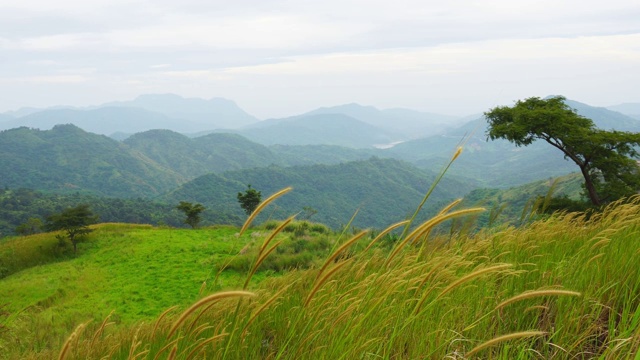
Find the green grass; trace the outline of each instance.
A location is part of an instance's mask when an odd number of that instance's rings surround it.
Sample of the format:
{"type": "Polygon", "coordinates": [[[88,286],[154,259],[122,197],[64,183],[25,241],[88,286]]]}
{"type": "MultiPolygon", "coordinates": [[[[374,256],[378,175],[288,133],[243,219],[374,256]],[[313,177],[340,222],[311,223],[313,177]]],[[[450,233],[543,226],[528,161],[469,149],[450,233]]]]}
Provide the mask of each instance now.
{"type": "MultiPolygon", "coordinates": [[[[205,281],[204,291],[209,292],[236,285],[240,280],[240,275],[228,271],[219,276],[214,271],[216,265],[229,260],[249,241],[250,236],[236,237],[238,230],[234,228],[203,229],[195,231],[120,224],[104,224],[96,226],[85,242],[80,243],[77,257],[70,255],[53,255],[58,243],[53,234],[44,234],[7,240],[0,245],[3,262],[8,263],[12,258],[11,269],[17,271],[0,281],[0,299],[8,303],[6,309],[25,332],[15,336],[33,337],[28,332],[41,330],[48,333],[35,338],[65,336],[78,323],[93,319],[99,322],[113,310],[112,320],[120,324],[130,324],[155,317],[168,307],[175,304],[184,305],[196,300],[205,281]],[[38,255],[36,261],[28,261],[26,254],[38,255]],[[26,268],[20,270],[16,265],[21,259],[26,268]],[[30,321],[34,326],[23,326],[30,321]]],[[[36,342],[34,351],[42,348],[36,342]]]]}
{"type": "Polygon", "coordinates": [[[363,250],[372,240],[366,235],[350,244],[347,235],[338,243],[331,242],[337,235],[320,234],[315,239],[283,232],[270,243],[262,246],[270,231],[263,228],[238,240],[232,228],[183,230],[101,225],[82,246],[79,257],[24,269],[0,281],[1,298],[24,299],[23,305],[10,304],[9,313],[38,301],[40,305],[10,319],[2,336],[7,358],[58,358],[65,337],[47,337],[37,331],[72,334],[64,346],[66,359],[133,359],[167,358],[174,354],[176,359],[419,359],[423,358],[482,359],[638,359],[640,351],[640,196],[627,203],[618,203],[587,220],[582,216],[557,214],[521,228],[503,227],[469,235],[433,235],[428,239],[399,239],[363,250]],[[298,249],[324,255],[326,261],[311,259],[308,270],[290,270],[278,277],[257,276],[247,289],[256,296],[240,298],[225,289],[241,289],[246,273],[222,272],[216,283],[217,263],[244,257],[251,270],[257,258],[282,241],[263,262],[296,252],[296,242],[307,241],[298,249]],[[173,334],[170,330],[186,307],[209,294],[235,296],[206,303],[183,317],[173,334]],[[175,304],[179,306],[156,322],[161,311],[175,304]],[[117,310],[104,324],[114,321],[120,326],[100,324],[112,309],[117,310]],[[318,247],[324,236],[335,253],[326,252],[326,246],[318,247]],[[206,278],[208,286],[201,295],[199,289],[206,278]],[[84,322],[87,328],[72,329],[84,322]],[[244,255],[232,258],[240,250],[244,255]]]}

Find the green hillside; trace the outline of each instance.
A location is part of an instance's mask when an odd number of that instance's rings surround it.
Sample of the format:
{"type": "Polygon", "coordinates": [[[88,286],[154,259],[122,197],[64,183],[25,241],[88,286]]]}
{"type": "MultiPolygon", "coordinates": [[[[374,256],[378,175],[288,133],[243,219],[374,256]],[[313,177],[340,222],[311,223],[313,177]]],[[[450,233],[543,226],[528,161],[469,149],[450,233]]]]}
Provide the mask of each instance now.
{"type": "Polygon", "coordinates": [[[59,125],[50,130],[43,131],[26,128],[19,128],[0,132],[0,166],[3,170],[0,174],[0,185],[12,188],[23,187],[44,190],[67,191],[88,191],[98,194],[123,197],[142,196],[155,196],[177,186],[186,180],[184,176],[165,168],[139,153],[128,149],[122,144],[105,136],[88,133],[73,125],[59,125]]]}
{"type": "MultiPolygon", "coordinates": [[[[166,196],[164,201],[171,202],[186,201],[202,203],[214,212],[236,214],[239,221],[243,216],[235,195],[244,190],[248,184],[265,194],[273,193],[285,187],[292,186],[296,191],[283,199],[272,213],[264,214],[263,220],[271,216],[281,217],[302,211],[304,207],[311,207],[318,211],[312,219],[336,228],[347,223],[354,213],[359,210],[353,225],[361,227],[382,227],[389,223],[403,219],[419,204],[435,177],[434,173],[420,170],[407,163],[391,159],[372,158],[364,161],[356,161],[333,165],[319,165],[284,167],[274,166],[205,175],[183,185],[166,196]]],[[[475,187],[472,183],[462,182],[448,176],[445,181],[435,191],[431,199],[434,203],[450,201],[465,194],[475,187]]]]}
{"type": "Polygon", "coordinates": [[[250,141],[238,135],[223,133],[214,133],[199,137],[192,138],[167,130],[152,130],[136,134],[124,140],[125,144],[161,165],[183,175],[188,178],[194,178],[198,176],[213,172],[217,173],[232,170],[264,166],[274,163],[278,163],[279,159],[266,147],[250,141]]]}

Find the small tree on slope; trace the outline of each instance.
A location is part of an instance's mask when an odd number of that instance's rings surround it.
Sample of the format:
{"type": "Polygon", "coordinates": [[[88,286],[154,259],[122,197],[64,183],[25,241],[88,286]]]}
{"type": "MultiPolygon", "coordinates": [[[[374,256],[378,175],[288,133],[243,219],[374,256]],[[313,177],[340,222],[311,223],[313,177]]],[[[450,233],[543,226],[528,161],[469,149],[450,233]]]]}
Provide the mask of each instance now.
{"type": "Polygon", "coordinates": [[[74,253],[77,253],[77,244],[81,239],[85,235],[93,231],[87,227],[96,222],[98,218],[89,208],[89,204],[82,204],[75,207],[67,209],[58,214],[54,214],[47,217],[46,230],[51,231],[62,230],[66,232],[66,236],[73,245],[74,253]]]}

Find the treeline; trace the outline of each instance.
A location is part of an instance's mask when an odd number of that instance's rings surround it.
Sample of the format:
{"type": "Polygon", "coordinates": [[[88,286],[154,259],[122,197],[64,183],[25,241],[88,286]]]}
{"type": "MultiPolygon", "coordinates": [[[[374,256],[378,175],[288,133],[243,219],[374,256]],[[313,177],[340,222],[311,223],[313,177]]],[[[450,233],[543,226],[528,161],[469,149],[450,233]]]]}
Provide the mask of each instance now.
{"type": "MultiPolygon", "coordinates": [[[[0,190],[0,237],[16,234],[16,229],[23,224],[30,224],[35,225],[35,229],[24,229],[29,232],[37,231],[38,223],[44,223],[47,217],[53,214],[58,213],[67,208],[76,206],[80,204],[88,204],[94,214],[98,215],[100,222],[116,222],[150,224],[156,225],[183,226],[184,215],[175,208],[177,204],[164,203],[140,198],[126,199],[101,197],[93,195],[80,193],[63,194],[55,193],[46,193],[25,188],[13,189],[5,188],[0,190]]],[[[231,220],[210,212],[203,215],[203,224],[208,224],[217,219],[221,222],[231,220]]]]}

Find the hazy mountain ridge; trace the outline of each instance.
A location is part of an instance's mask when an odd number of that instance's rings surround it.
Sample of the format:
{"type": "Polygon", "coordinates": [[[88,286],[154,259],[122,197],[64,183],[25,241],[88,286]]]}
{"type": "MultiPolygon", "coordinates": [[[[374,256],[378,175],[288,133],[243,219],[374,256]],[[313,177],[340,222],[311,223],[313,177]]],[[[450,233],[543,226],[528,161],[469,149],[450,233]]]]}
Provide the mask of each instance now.
{"type": "Polygon", "coordinates": [[[104,107],[91,110],[65,109],[54,109],[37,112],[5,122],[0,124],[1,129],[4,130],[23,126],[43,130],[52,129],[55,125],[66,124],[72,124],[86,131],[98,134],[107,135],[114,133],[116,128],[119,132],[130,133],[135,133],[148,130],[153,127],[175,130],[197,129],[193,123],[185,122],[176,128],[177,121],[162,114],[142,109],[114,107],[104,107]]]}
{"type": "Polygon", "coordinates": [[[357,148],[369,148],[379,144],[385,144],[397,140],[393,134],[369,124],[344,114],[317,114],[313,115],[299,116],[289,118],[268,120],[268,124],[259,124],[236,131],[251,140],[266,145],[333,145],[357,148]]]}
{"type": "Polygon", "coordinates": [[[197,98],[186,98],[173,94],[147,94],[138,96],[136,99],[129,101],[122,101],[103,104],[101,107],[109,106],[128,107],[139,108],[160,113],[171,118],[182,120],[199,125],[199,130],[186,130],[189,131],[197,131],[219,129],[224,128],[235,129],[258,121],[258,119],[241,109],[234,101],[222,98],[212,98],[208,100],[197,98]]]}
{"type": "Polygon", "coordinates": [[[640,118],[640,103],[623,103],[621,104],[610,106],[605,107],[610,110],[619,112],[628,116],[638,119],[639,116],[640,118]]]}
{"type": "Polygon", "coordinates": [[[336,106],[319,108],[299,116],[305,116],[323,114],[343,114],[354,118],[395,134],[400,134],[404,137],[409,139],[428,136],[438,134],[451,127],[458,122],[459,117],[456,117],[401,108],[396,108],[380,110],[372,106],[365,106],[355,103],[336,106]]]}
{"type": "Polygon", "coordinates": [[[183,133],[191,133],[226,128],[239,128],[259,120],[247,113],[230,100],[219,98],[207,100],[196,98],[185,98],[171,94],[150,94],[140,96],[134,100],[105,103],[101,105],[88,107],[77,107],[59,106],[42,109],[32,108],[25,108],[0,115],[0,130],[26,126],[44,130],[51,129],[54,125],[71,123],[88,131],[106,135],[114,133],[125,133],[130,134],[155,129],[167,129],[183,133]]]}
{"type": "MultiPolygon", "coordinates": [[[[247,131],[270,140],[274,145],[264,146],[237,134],[217,132],[193,138],[168,130],[155,130],[138,133],[121,143],[105,137],[86,132],[74,126],[59,126],[48,132],[24,128],[5,131],[0,139],[3,169],[8,169],[0,180],[0,185],[15,187],[25,186],[43,190],[84,190],[112,196],[156,196],[198,176],[257,167],[327,164],[334,164],[368,159],[372,156],[405,160],[422,169],[438,172],[449,160],[458,145],[463,147],[462,154],[449,170],[451,175],[485,187],[508,187],[544,178],[559,176],[576,170],[572,163],[563,159],[562,154],[542,142],[519,148],[506,141],[486,141],[486,121],[480,118],[436,136],[407,141],[388,149],[373,149],[376,143],[395,140],[387,132],[367,123],[343,114],[317,114],[270,121],[267,127],[245,127],[240,133],[247,131]],[[288,142],[296,144],[315,143],[315,145],[277,145],[288,142]],[[48,134],[65,133],[56,140],[48,134]]],[[[640,129],[640,122],[616,112],[575,102],[567,102],[581,114],[591,118],[599,127],[623,129],[640,129]]],[[[125,109],[121,108],[103,108],[90,111],[100,112],[125,109]]],[[[351,105],[346,108],[364,108],[374,112],[378,109],[351,105]]],[[[80,113],[75,110],[54,110],[58,112],[80,113]]],[[[145,109],[129,109],[144,113],[145,109]]],[[[35,117],[38,113],[26,116],[35,117]]]]}

